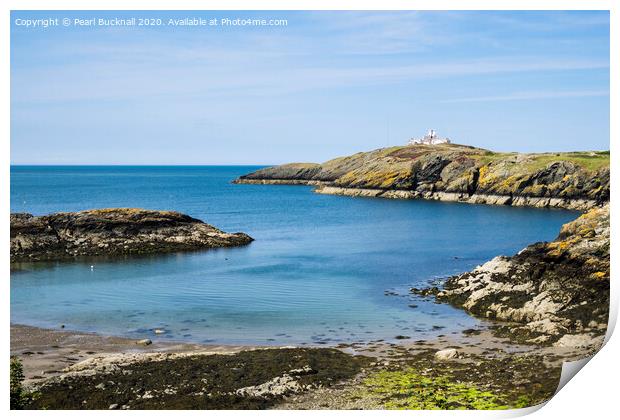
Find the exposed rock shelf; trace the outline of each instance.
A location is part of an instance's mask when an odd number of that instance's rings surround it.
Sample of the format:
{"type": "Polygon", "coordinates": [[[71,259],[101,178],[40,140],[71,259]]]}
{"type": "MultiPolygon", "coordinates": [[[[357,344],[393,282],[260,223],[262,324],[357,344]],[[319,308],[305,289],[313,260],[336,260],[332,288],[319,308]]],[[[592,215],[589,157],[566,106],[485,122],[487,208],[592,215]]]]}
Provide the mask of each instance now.
{"type": "Polygon", "coordinates": [[[317,193],[392,198],[417,198],[489,204],[566,208],[584,210],[609,201],[609,152],[542,153],[538,154],[498,153],[473,147],[453,144],[432,145],[419,145],[385,148],[334,159],[322,164],[308,163],[294,163],[265,168],[238,178],[234,183],[263,184],[300,184],[315,185],[317,193]]]}
{"type": "Polygon", "coordinates": [[[149,353],[100,356],[85,360],[66,369],[63,374],[36,385],[35,399],[24,408],[31,409],[263,409],[270,408],[283,401],[285,397],[302,393],[318,388],[329,388],[342,381],[352,378],[368,365],[372,359],[362,356],[352,356],[335,349],[319,348],[274,348],[240,352],[232,354],[215,354],[211,351],[188,353],[149,353]]]}
{"type": "Polygon", "coordinates": [[[244,233],[227,233],[199,220],[177,212],[121,208],[51,214],[43,216],[35,216],[25,213],[16,213],[10,215],[10,244],[11,262],[57,260],[83,256],[149,254],[246,245],[254,239],[244,233]]]}
{"type": "Polygon", "coordinates": [[[447,279],[442,290],[435,288],[423,290],[411,289],[416,294],[435,295],[439,301],[447,302],[465,309],[476,315],[497,320],[515,322],[520,325],[504,329],[513,336],[534,343],[553,344],[560,347],[599,347],[606,331],[609,311],[610,269],[609,247],[610,243],[609,204],[591,210],[574,221],[564,225],[557,239],[551,242],[533,244],[511,257],[499,256],[467,273],[447,279]]]}

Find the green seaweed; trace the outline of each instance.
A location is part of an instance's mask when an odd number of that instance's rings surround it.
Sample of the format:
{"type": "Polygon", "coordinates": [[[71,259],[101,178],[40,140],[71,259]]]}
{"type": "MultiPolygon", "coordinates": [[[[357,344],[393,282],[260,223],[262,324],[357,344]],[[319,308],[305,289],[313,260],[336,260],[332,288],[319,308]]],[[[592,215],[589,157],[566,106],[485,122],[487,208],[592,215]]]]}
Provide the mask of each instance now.
{"type": "Polygon", "coordinates": [[[445,410],[450,409],[463,409],[486,410],[506,409],[510,407],[502,403],[501,397],[491,392],[479,389],[471,383],[456,382],[447,376],[428,377],[417,373],[411,369],[401,371],[385,371],[374,373],[364,380],[364,385],[369,393],[381,396],[385,401],[385,407],[389,409],[445,410]]]}

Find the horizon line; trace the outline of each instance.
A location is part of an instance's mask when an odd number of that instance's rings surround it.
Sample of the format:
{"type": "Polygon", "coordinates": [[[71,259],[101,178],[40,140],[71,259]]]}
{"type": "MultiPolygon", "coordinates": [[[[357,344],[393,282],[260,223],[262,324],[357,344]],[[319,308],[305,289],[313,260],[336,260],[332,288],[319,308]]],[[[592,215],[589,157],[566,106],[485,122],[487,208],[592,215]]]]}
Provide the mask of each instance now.
{"type": "Polygon", "coordinates": [[[145,166],[143,167],[152,166],[169,166],[171,167],[176,166],[183,167],[194,166],[198,167],[211,166],[269,166],[281,165],[279,164],[168,164],[160,163],[148,164],[140,163],[142,164],[124,163],[54,163],[10,163],[10,167],[19,166],[94,166],[145,166]]]}

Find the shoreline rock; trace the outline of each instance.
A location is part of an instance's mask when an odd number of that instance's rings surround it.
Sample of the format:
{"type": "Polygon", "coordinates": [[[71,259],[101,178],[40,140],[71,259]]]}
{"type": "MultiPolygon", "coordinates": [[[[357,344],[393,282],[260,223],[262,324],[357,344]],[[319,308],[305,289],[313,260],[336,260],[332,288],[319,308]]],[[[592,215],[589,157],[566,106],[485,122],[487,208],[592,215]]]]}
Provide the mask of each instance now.
{"type": "Polygon", "coordinates": [[[561,346],[589,347],[598,349],[606,332],[609,312],[610,267],[609,250],[610,243],[609,208],[609,204],[593,209],[572,222],[565,224],[556,240],[546,243],[538,243],[531,245],[512,257],[498,256],[470,272],[448,278],[442,288],[412,289],[412,293],[424,296],[432,295],[440,302],[446,302],[466,310],[474,315],[500,321],[515,322],[516,326],[498,328],[497,332],[528,343],[561,346]]]}
{"type": "Polygon", "coordinates": [[[452,348],[448,348],[446,349],[435,352],[434,357],[438,360],[447,360],[459,358],[460,354],[456,349],[452,348]]]}
{"type": "Polygon", "coordinates": [[[435,192],[420,192],[407,190],[356,188],[331,186],[324,182],[316,181],[294,180],[237,179],[232,182],[239,184],[264,185],[304,185],[315,186],[313,192],[318,194],[348,196],[353,197],[364,197],[394,199],[417,199],[474,204],[499,205],[509,205],[517,207],[554,208],[585,211],[599,204],[596,200],[543,197],[521,196],[514,197],[509,195],[481,194],[452,193],[439,191],[435,192]]]}
{"type": "Polygon", "coordinates": [[[56,213],[38,217],[27,213],[13,213],[10,217],[10,244],[11,262],[47,261],[68,259],[81,256],[111,256],[151,254],[247,245],[254,240],[245,233],[227,233],[199,220],[177,212],[122,208],[111,208],[76,212],[56,213]]]}
{"type": "Polygon", "coordinates": [[[577,199],[567,199],[543,197],[518,197],[484,194],[475,194],[470,196],[466,194],[440,192],[428,192],[422,193],[414,191],[394,190],[380,190],[353,188],[346,188],[326,186],[319,186],[313,191],[320,194],[336,195],[360,197],[370,197],[396,199],[418,199],[475,204],[498,205],[509,205],[517,207],[558,208],[573,210],[584,211],[597,205],[597,202],[593,200],[577,199]]]}

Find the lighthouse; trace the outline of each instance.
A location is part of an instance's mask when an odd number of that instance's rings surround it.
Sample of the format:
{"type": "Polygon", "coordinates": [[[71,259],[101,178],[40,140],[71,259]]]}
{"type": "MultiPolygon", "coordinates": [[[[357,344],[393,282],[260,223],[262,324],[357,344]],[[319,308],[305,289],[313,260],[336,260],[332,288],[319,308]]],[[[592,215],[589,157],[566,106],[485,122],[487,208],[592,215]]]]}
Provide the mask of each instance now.
{"type": "Polygon", "coordinates": [[[433,129],[429,129],[427,133],[424,137],[420,138],[411,138],[407,145],[416,145],[421,144],[428,145],[449,144],[451,143],[450,139],[446,138],[442,138],[438,137],[437,132],[433,129]]]}

